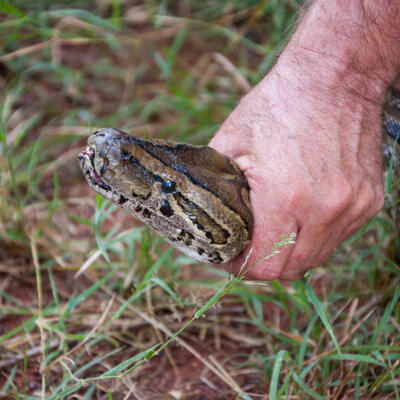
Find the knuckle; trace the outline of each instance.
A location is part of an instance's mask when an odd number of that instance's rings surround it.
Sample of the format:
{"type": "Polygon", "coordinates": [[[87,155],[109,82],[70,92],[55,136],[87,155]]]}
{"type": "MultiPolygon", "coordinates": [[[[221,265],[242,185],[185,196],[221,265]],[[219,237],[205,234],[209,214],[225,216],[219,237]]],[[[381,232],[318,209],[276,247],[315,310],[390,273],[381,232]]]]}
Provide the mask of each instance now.
{"type": "Polygon", "coordinates": [[[364,216],[368,218],[371,214],[372,208],[374,203],[373,200],[375,196],[374,191],[369,185],[365,185],[357,197],[355,202],[353,205],[351,212],[352,219],[356,219],[364,216]]]}
{"type": "Polygon", "coordinates": [[[301,208],[301,207],[305,200],[306,195],[305,197],[304,189],[302,185],[294,183],[295,184],[292,184],[291,188],[287,188],[287,190],[285,194],[285,203],[287,204],[287,208],[290,210],[295,210],[301,208]]]}
{"type": "Polygon", "coordinates": [[[337,219],[349,206],[351,204],[353,195],[352,187],[348,181],[343,179],[341,182],[337,182],[331,186],[324,200],[322,217],[326,223],[330,223],[337,219]]]}
{"type": "Polygon", "coordinates": [[[352,209],[352,214],[354,219],[362,217],[363,219],[368,220],[377,214],[382,209],[384,202],[384,195],[383,188],[378,185],[374,185],[371,183],[367,183],[369,184],[364,184],[362,189],[355,202],[352,209]]]}

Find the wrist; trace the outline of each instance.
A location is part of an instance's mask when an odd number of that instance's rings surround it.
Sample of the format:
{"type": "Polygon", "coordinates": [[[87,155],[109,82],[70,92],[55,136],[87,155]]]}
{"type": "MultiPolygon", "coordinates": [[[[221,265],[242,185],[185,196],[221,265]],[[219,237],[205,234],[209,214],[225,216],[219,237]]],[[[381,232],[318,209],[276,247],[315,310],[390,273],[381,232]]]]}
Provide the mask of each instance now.
{"type": "Polygon", "coordinates": [[[319,92],[328,101],[337,101],[338,97],[347,97],[356,96],[363,100],[380,106],[387,88],[395,79],[400,68],[400,11],[400,1],[383,0],[379,2],[372,0],[318,0],[308,11],[299,27],[276,65],[277,72],[290,82],[291,77],[301,78],[301,90],[306,93],[314,91],[317,83],[319,92]]]}

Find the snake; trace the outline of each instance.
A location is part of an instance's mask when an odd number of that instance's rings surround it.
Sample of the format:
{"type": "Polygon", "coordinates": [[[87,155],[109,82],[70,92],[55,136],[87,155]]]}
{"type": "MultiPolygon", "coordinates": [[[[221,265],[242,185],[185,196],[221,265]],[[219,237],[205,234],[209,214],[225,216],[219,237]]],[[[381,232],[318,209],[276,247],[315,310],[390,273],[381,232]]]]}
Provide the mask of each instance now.
{"type": "Polygon", "coordinates": [[[385,100],[382,109],[382,118],[383,142],[382,146],[384,179],[385,191],[387,198],[387,209],[394,222],[398,244],[396,251],[395,259],[400,262],[400,89],[390,88],[387,92],[385,100]]]}
{"type": "MultiPolygon", "coordinates": [[[[95,191],[119,206],[148,226],[183,253],[202,263],[226,263],[243,251],[249,244],[252,236],[253,220],[249,192],[250,188],[245,176],[233,160],[209,147],[169,141],[162,139],[145,140],[114,128],[102,128],[88,138],[88,146],[78,157],[82,172],[88,184],[95,191]]],[[[400,134],[400,90],[389,88],[382,109],[383,142],[382,146],[384,179],[387,196],[388,209],[395,223],[398,238],[400,231],[400,212],[399,208],[400,188],[400,150],[399,146],[400,134]]]]}

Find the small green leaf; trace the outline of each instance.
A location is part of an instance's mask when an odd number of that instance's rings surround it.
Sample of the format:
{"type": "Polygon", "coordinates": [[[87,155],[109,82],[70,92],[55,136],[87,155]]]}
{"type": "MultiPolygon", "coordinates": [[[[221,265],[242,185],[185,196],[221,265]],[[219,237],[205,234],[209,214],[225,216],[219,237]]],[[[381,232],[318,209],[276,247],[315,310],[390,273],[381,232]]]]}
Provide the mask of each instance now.
{"type": "Polygon", "coordinates": [[[95,224],[94,225],[93,221],[87,219],[72,215],[69,215],[70,218],[77,222],[93,227],[95,224]]]}

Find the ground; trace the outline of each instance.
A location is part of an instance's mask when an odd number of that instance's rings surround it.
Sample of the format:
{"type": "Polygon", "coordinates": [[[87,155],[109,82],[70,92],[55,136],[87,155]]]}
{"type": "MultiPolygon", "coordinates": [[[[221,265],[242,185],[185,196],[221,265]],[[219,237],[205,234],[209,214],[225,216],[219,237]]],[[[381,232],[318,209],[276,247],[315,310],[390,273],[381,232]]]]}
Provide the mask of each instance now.
{"type": "Polygon", "coordinates": [[[300,5],[294,1],[142,1],[98,1],[89,9],[86,2],[30,2],[22,1],[0,2],[0,31],[2,47],[0,55],[0,308],[0,398],[27,398],[188,399],[399,399],[400,347],[399,267],[391,260],[395,232],[392,223],[383,212],[340,248],[330,261],[303,280],[285,286],[278,282],[258,283],[235,280],[220,268],[197,264],[179,254],[122,211],[101,200],[85,183],[76,158],[86,144],[87,136],[98,127],[112,126],[142,137],[158,137],[205,144],[241,98],[269,70],[289,34],[300,5]],[[191,321],[157,356],[157,347],[191,321]],[[217,300],[212,298],[224,284],[228,293],[217,300]]]}

